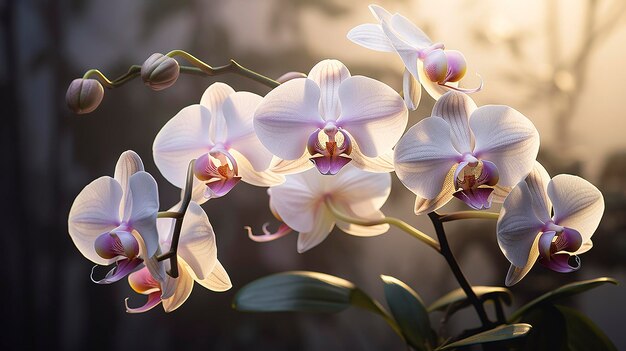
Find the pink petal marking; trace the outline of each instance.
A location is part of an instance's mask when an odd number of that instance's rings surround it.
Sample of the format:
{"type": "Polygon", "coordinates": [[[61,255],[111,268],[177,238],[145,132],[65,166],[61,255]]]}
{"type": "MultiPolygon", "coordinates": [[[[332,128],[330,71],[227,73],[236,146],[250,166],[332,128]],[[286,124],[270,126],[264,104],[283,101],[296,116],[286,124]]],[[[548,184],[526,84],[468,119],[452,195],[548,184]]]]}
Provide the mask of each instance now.
{"type": "Polygon", "coordinates": [[[161,292],[159,291],[148,294],[148,299],[144,305],[136,308],[132,308],[128,306],[128,297],[124,300],[127,313],[141,313],[146,312],[155,307],[161,303],[161,292]]]}
{"type": "Polygon", "coordinates": [[[252,227],[246,226],[243,228],[248,231],[248,237],[252,240],[256,242],[267,242],[275,240],[287,235],[293,231],[287,224],[281,223],[277,231],[273,233],[268,230],[269,223],[265,223],[262,227],[263,234],[256,235],[252,233],[252,227]]]}
{"type": "Polygon", "coordinates": [[[110,270],[105,276],[105,277],[99,280],[95,280],[93,277],[94,271],[97,266],[93,267],[91,272],[90,277],[93,282],[97,284],[110,284],[118,281],[141,268],[143,263],[143,260],[139,258],[133,258],[131,259],[120,259],[115,263],[115,267],[110,270]]]}

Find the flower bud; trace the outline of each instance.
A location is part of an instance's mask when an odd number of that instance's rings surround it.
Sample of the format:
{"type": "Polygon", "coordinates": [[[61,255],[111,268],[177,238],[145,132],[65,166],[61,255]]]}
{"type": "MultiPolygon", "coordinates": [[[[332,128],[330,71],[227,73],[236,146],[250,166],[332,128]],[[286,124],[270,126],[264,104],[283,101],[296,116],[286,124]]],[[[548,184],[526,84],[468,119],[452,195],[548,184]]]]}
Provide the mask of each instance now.
{"type": "Polygon", "coordinates": [[[448,69],[447,59],[445,54],[443,50],[439,49],[430,52],[426,57],[423,62],[424,71],[427,77],[433,82],[443,83],[445,81],[448,69]]]}
{"type": "Polygon", "coordinates": [[[78,78],[71,82],[66,93],[66,102],[69,108],[74,112],[78,114],[84,114],[92,112],[98,107],[102,100],[104,95],[104,89],[100,82],[94,79],[88,79],[78,78]]]}
{"type": "Polygon", "coordinates": [[[285,83],[287,81],[298,78],[305,78],[308,76],[307,75],[301,72],[287,72],[278,78],[276,81],[282,84],[283,83],[285,83]]]}
{"type": "Polygon", "coordinates": [[[165,89],[173,85],[176,81],[180,72],[180,68],[178,62],[172,58],[159,53],[154,53],[144,62],[141,68],[141,76],[144,83],[153,90],[158,91],[165,89]]]}
{"type": "Polygon", "coordinates": [[[466,72],[467,68],[467,64],[464,56],[461,52],[454,50],[446,50],[445,53],[447,60],[448,71],[446,79],[446,82],[456,82],[462,79],[466,72]]]}

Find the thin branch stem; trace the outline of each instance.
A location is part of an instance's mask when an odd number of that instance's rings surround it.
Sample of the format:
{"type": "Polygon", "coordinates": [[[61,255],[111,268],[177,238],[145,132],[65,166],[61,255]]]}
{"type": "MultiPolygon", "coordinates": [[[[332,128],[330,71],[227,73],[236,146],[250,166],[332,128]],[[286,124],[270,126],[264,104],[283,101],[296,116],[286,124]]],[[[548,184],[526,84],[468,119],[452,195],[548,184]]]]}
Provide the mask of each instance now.
{"type": "Polygon", "coordinates": [[[442,223],[464,219],[492,219],[497,220],[499,217],[499,213],[480,211],[459,211],[440,215],[439,219],[442,223]]]}
{"type": "Polygon", "coordinates": [[[474,306],[482,325],[486,328],[492,324],[489,320],[483,305],[472,289],[471,286],[463,274],[449,246],[441,218],[441,216],[435,212],[428,213],[428,215],[432,222],[438,238],[441,249],[440,253],[444,256],[457,281],[467,296],[470,303],[474,306]]]}
{"type": "Polygon", "coordinates": [[[180,218],[184,215],[180,213],[175,211],[160,211],[162,212],[158,212],[157,218],[180,218]]]}
{"type": "Polygon", "coordinates": [[[335,217],[340,220],[354,224],[364,226],[373,226],[383,224],[390,224],[400,229],[426,244],[438,252],[442,251],[439,244],[433,239],[424,233],[418,230],[407,223],[399,219],[391,217],[385,217],[381,219],[369,220],[359,218],[355,218],[347,215],[338,210],[329,198],[325,198],[325,203],[328,208],[335,217]]]}
{"type": "MultiPolygon", "coordinates": [[[[228,64],[222,66],[214,67],[210,66],[194,56],[182,50],[173,50],[165,55],[169,57],[182,57],[193,66],[180,65],[180,72],[188,74],[204,76],[215,76],[227,73],[237,74],[258,82],[271,88],[277,87],[280,83],[272,79],[251,70],[243,66],[231,59],[228,64]]],[[[139,76],[141,71],[141,65],[131,65],[126,73],[115,79],[111,80],[98,69],[89,69],[83,76],[83,80],[92,77],[97,79],[102,83],[104,87],[111,89],[121,86],[139,76]]]]}
{"type": "Polygon", "coordinates": [[[189,164],[187,174],[186,182],[183,197],[180,206],[176,212],[162,212],[171,215],[177,214],[177,217],[160,217],[163,218],[175,218],[174,230],[172,234],[172,238],[169,252],[157,256],[157,261],[162,261],[170,258],[170,271],[167,273],[173,278],[177,278],[179,274],[178,269],[178,257],[177,252],[179,244],[180,234],[181,231],[185,213],[191,201],[192,190],[193,186],[193,169],[195,160],[192,160],[189,164]]]}

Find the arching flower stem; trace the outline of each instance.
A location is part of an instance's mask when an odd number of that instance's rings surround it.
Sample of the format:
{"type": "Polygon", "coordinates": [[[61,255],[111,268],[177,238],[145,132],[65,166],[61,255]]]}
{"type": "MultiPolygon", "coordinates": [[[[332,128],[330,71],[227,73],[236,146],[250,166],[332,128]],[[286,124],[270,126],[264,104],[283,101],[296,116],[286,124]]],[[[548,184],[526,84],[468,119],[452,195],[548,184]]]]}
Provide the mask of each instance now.
{"type": "Polygon", "coordinates": [[[447,214],[443,214],[439,215],[439,219],[442,223],[459,220],[466,219],[490,219],[497,220],[499,216],[499,213],[490,212],[484,211],[459,211],[457,212],[452,212],[447,214]]]}
{"type": "MultiPolygon", "coordinates": [[[[228,64],[216,67],[212,67],[194,56],[182,50],[173,50],[165,55],[169,57],[182,57],[192,65],[190,66],[180,66],[180,72],[189,74],[205,76],[215,76],[230,73],[236,74],[258,82],[271,88],[277,87],[280,83],[272,79],[251,70],[239,64],[235,60],[231,59],[228,64]]],[[[118,87],[130,81],[135,78],[140,76],[141,65],[132,65],[126,73],[115,79],[111,80],[105,76],[102,72],[97,69],[89,69],[83,76],[84,79],[94,77],[98,79],[105,87],[110,89],[118,87]]]]}
{"type": "Polygon", "coordinates": [[[163,212],[159,213],[158,217],[163,218],[175,218],[175,223],[172,235],[171,245],[169,251],[156,257],[158,261],[163,261],[170,258],[170,269],[167,273],[173,278],[177,278],[179,274],[178,269],[178,257],[177,252],[184,216],[191,201],[194,176],[193,169],[195,160],[192,160],[189,164],[187,174],[186,183],[182,200],[177,212],[163,212]],[[163,214],[167,214],[167,216],[161,215],[163,214]]]}
{"type": "Polygon", "coordinates": [[[364,226],[373,226],[383,224],[387,224],[392,225],[398,228],[419,240],[426,244],[440,253],[441,251],[440,245],[432,238],[405,222],[399,219],[391,217],[387,217],[377,220],[365,220],[348,216],[337,209],[329,199],[326,199],[325,202],[328,208],[337,219],[354,224],[364,226]]]}

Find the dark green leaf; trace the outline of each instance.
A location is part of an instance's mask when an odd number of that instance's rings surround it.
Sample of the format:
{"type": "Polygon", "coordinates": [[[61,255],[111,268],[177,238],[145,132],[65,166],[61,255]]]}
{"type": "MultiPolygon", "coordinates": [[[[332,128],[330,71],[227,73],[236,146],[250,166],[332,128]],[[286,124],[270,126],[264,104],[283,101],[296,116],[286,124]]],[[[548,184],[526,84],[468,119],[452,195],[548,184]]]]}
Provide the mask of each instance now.
{"type": "Polygon", "coordinates": [[[566,322],[568,351],[579,351],[596,350],[617,351],[617,348],[595,323],[588,318],[587,316],[576,310],[565,306],[555,306],[562,314],[566,322]]]}
{"type": "Polygon", "coordinates": [[[490,330],[485,331],[455,342],[446,345],[437,349],[442,351],[464,346],[494,342],[513,339],[526,335],[531,329],[531,325],[523,323],[517,323],[519,324],[506,325],[502,325],[490,330]]]}
{"type": "Polygon", "coordinates": [[[408,344],[417,350],[429,350],[431,331],[430,323],[428,313],[421,299],[416,292],[403,282],[390,276],[380,275],[384,283],[384,289],[386,300],[391,312],[408,344]]]}
{"type": "Polygon", "coordinates": [[[525,313],[521,320],[532,325],[534,327],[522,341],[523,345],[520,350],[529,351],[567,351],[567,334],[565,320],[561,312],[552,305],[542,305],[541,308],[534,308],[525,313]]]}
{"type": "Polygon", "coordinates": [[[519,309],[509,318],[509,322],[517,322],[525,312],[537,305],[555,301],[561,299],[584,292],[602,285],[609,283],[616,285],[619,283],[615,279],[606,277],[594,279],[567,284],[549,292],[533,300],[519,309]]]}
{"type": "Polygon", "coordinates": [[[276,274],[257,279],[240,289],[235,296],[233,304],[234,308],[241,311],[269,312],[286,311],[320,312],[329,313],[338,312],[343,310],[351,305],[351,295],[356,288],[353,283],[337,277],[317,272],[294,271],[276,274]]]}
{"type": "MultiPolygon", "coordinates": [[[[447,315],[451,315],[457,311],[471,305],[464,291],[459,288],[448,293],[437,300],[428,307],[428,312],[439,311],[446,311],[447,315]]],[[[474,286],[472,289],[479,299],[483,301],[494,299],[499,299],[507,305],[510,305],[512,301],[512,293],[507,289],[502,287],[482,286],[474,286]]]]}

